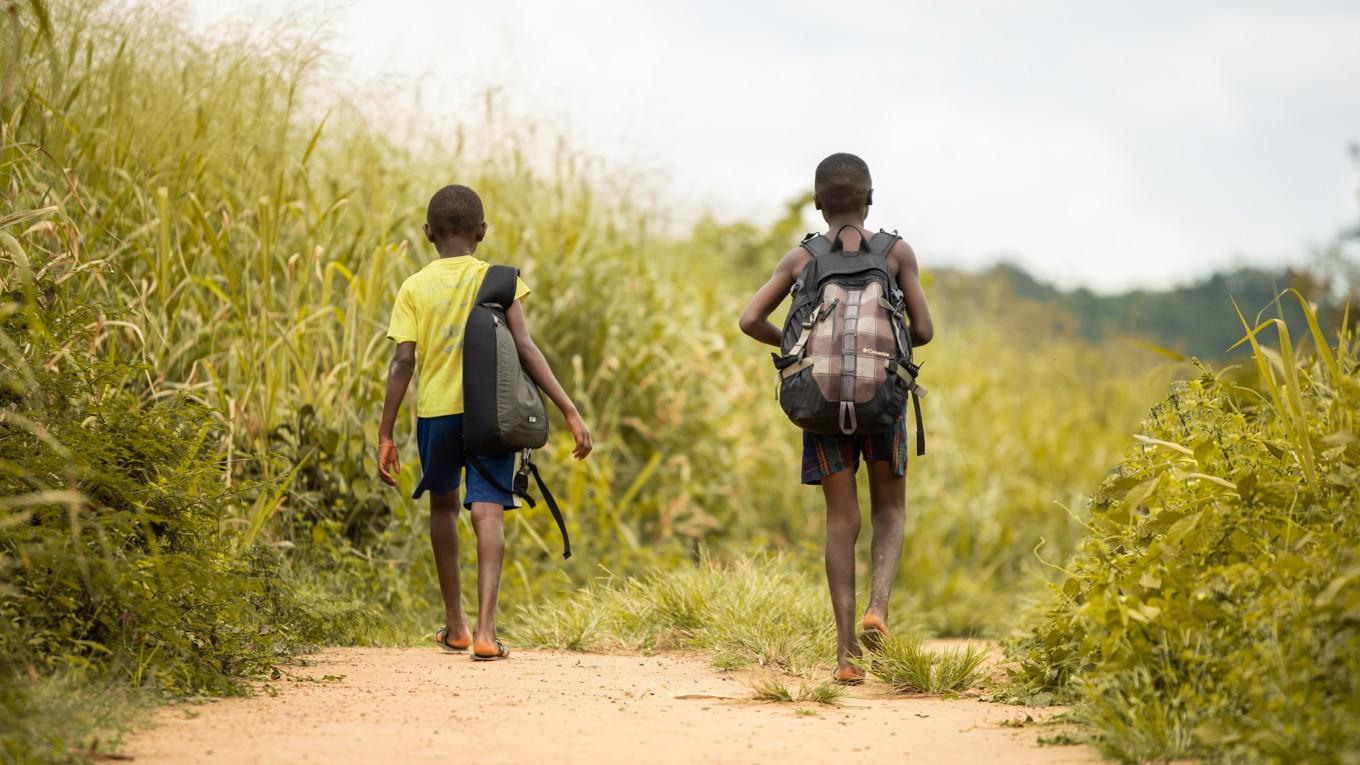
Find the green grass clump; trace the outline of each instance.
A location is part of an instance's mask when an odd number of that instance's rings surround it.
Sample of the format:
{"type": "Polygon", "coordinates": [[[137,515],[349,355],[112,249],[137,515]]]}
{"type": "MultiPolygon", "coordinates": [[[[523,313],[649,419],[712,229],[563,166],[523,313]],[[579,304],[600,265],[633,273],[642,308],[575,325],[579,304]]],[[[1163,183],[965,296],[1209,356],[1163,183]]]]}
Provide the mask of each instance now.
{"type": "Polygon", "coordinates": [[[1076,716],[1090,725],[1104,754],[1131,762],[1192,757],[1235,762],[1343,762],[1360,750],[1360,519],[1355,502],[1360,493],[1360,368],[1353,339],[1345,333],[1330,348],[1307,304],[1312,352],[1299,354],[1281,321],[1248,328],[1256,368],[1250,387],[1209,371],[1182,385],[1146,419],[1139,442],[1093,496],[1088,536],[1033,630],[1011,649],[1020,664],[1011,677],[1015,695],[1053,694],[1076,702],[1076,716]],[[1278,329],[1279,350],[1261,346],[1256,336],[1266,329],[1278,329]]]}
{"type": "Polygon", "coordinates": [[[782,703],[812,703],[833,706],[839,704],[845,693],[844,688],[829,680],[814,682],[804,679],[795,691],[790,688],[783,677],[771,674],[760,677],[751,684],[752,698],[758,701],[782,703]]]}
{"type": "Polygon", "coordinates": [[[977,684],[981,678],[981,669],[987,657],[986,651],[970,644],[961,648],[931,649],[918,637],[897,635],[884,640],[879,649],[866,654],[861,662],[868,671],[900,693],[935,694],[963,691],[977,684]]]}
{"type": "Polygon", "coordinates": [[[830,705],[838,705],[845,694],[845,688],[829,680],[814,683],[805,682],[801,684],[798,693],[794,696],[794,701],[830,705]]]}
{"type": "Polygon", "coordinates": [[[516,637],[538,645],[576,650],[606,650],[617,647],[632,650],[700,649],[713,652],[713,665],[726,670],[755,665],[800,674],[810,672],[834,653],[834,631],[821,587],[780,555],[764,555],[727,563],[705,558],[696,565],[672,570],[654,570],[628,580],[611,580],[589,587],[564,601],[520,607],[513,623],[516,637]]]}

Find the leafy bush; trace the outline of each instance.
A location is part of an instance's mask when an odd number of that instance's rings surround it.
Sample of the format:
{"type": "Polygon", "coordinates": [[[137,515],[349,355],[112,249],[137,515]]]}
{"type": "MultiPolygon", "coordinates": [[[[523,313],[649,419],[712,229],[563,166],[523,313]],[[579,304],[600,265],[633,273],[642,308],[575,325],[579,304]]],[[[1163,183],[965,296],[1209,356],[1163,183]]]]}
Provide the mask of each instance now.
{"type": "Polygon", "coordinates": [[[1192,756],[1235,761],[1348,761],[1360,750],[1360,513],[1360,445],[1355,424],[1360,407],[1360,369],[1351,339],[1344,335],[1332,352],[1307,305],[1315,353],[1299,356],[1281,322],[1273,320],[1250,330],[1257,384],[1248,388],[1210,370],[1176,388],[1145,422],[1139,443],[1101,486],[1093,500],[1088,535],[1040,623],[1013,648],[1021,664],[1013,678],[1020,694],[1054,694],[1076,700],[1106,754],[1132,761],[1192,756]],[[1279,330],[1279,351],[1260,346],[1256,337],[1265,327],[1279,330]]]}

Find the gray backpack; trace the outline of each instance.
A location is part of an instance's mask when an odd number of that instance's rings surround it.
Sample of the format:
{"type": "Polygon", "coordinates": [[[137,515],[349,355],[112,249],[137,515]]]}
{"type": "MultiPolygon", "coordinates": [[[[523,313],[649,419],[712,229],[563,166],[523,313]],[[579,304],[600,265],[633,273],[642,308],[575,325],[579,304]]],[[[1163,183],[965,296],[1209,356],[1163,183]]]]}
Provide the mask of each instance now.
{"type": "Polygon", "coordinates": [[[506,315],[514,299],[519,271],[510,266],[491,265],[486,272],[466,324],[463,352],[464,421],[464,451],[468,465],[499,490],[520,497],[532,508],[537,505],[528,492],[528,478],[532,475],[562,535],[565,559],[571,557],[570,542],[563,515],[532,461],[530,452],[547,444],[548,418],[542,393],[523,368],[506,315]],[[506,487],[486,469],[478,456],[498,456],[520,452],[520,464],[511,487],[506,487]]]}
{"type": "Polygon", "coordinates": [[[783,330],[782,354],[772,354],[778,371],[780,404],[792,421],[805,430],[819,434],[859,436],[885,432],[893,426],[911,397],[917,422],[916,454],[924,454],[925,448],[919,400],[927,391],[916,383],[920,367],[913,362],[903,296],[893,280],[886,258],[899,236],[882,230],[861,243],[858,251],[846,252],[840,235],[849,225],[841,227],[833,241],[821,234],[807,236],[800,245],[813,256],[790,291],[794,299],[783,330]]]}

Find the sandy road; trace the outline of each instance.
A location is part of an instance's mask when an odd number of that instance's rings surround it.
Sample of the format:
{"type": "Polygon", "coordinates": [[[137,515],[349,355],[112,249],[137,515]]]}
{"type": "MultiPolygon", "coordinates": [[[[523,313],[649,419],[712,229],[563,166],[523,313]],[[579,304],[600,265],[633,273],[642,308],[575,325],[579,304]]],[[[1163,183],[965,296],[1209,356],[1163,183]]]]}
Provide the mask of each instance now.
{"type": "Polygon", "coordinates": [[[443,654],[432,648],[327,649],[256,696],[161,710],[152,726],[130,737],[123,752],[139,763],[440,763],[848,763],[1078,763],[1099,761],[1092,750],[1079,747],[1039,747],[1035,728],[1005,728],[999,723],[1036,712],[968,700],[887,697],[873,683],[854,689],[840,707],[752,702],[745,675],[713,671],[702,657],[573,654],[553,651],[517,651],[509,662],[477,663],[462,655],[443,654]]]}

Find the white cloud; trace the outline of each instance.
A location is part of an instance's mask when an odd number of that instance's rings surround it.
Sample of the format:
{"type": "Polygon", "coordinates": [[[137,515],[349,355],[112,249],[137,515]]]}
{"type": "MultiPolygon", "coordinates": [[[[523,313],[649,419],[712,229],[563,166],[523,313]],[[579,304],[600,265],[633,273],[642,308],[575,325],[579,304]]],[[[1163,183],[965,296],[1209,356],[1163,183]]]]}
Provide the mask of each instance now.
{"type": "MultiPolygon", "coordinates": [[[[1360,137],[1360,9],[1341,3],[949,3],[842,2],[828,15],[825,4],[701,2],[460,2],[296,0],[284,7],[316,9],[334,21],[342,64],[359,83],[385,75],[399,90],[418,91],[433,120],[478,105],[484,88],[500,85],[512,110],[555,124],[587,151],[659,178],[682,216],[709,207],[733,217],[768,217],[808,184],[815,161],[833,150],[856,150],[872,162],[878,189],[875,223],[901,228],[928,263],[980,264],[1004,253],[1050,279],[1107,288],[1181,280],[1242,258],[1275,261],[1296,256],[1358,214],[1344,146],[1360,137]]],[[[197,1],[202,13],[230,14],[220,2],[197,1]]]]}

